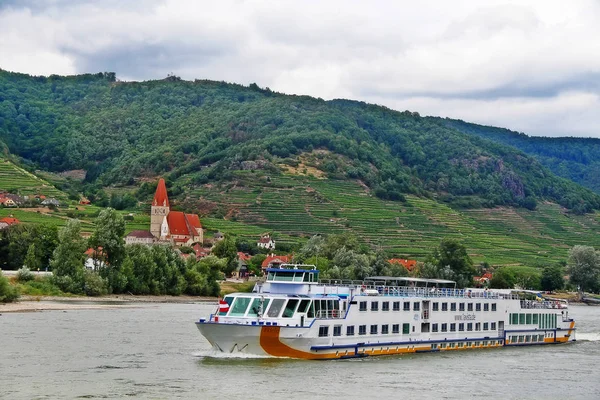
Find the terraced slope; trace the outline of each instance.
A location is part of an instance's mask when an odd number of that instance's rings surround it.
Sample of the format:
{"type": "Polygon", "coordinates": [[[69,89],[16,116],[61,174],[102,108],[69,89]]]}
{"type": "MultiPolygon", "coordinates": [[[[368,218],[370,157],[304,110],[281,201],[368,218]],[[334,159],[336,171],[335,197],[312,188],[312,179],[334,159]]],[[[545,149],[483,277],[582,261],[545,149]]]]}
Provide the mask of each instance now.
{"type": "Polygon", "coordinates": [[[234,181],[219,187],[208,185],[192,191],[188,196],[208,200],[227,208],[230,220],[202,219],[206,227],[230,232],[253,239],[261,232],[270,231],[285,235],[284,241],[301,241],[300,237],[321,234],[352,232],[374,246],[380,246],[399,256],[423,259],[443,237],[454,237],[465,244],[476,262],[486,261],[495,265],[518,264],[535,265],[564,260],[570,247],[577,244],[585,244],[600,247],[600,216],[596,214],[581,216],[572,215],[556,204],[548,203],[539,204],[537,211],[508,208],[499,208],[458,211],[434,200],[410,196],[405,203],[383,201],[375,197],[360,182],[327,180],[289,175],[268,178],[252,172],[238,172],[234,181]]]}
{"type": "Polygon", "coordinates": [[[22,195],[34,195],[38,194],[61,199],[67,198],[65,194],[46,181],[17,166],[10,161],[5,159],[0,156],[0,190],[14,193],[18,193],[22,195]]]}

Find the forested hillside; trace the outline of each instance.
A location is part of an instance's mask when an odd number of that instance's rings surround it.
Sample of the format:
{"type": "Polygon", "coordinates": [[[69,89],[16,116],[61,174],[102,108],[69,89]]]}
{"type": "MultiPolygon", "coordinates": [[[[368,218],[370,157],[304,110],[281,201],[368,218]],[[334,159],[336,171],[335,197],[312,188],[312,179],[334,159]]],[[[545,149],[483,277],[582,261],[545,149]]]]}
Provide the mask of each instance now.
{"type": "Polygon", "coordinates": [[[179,195],[203,184],[228,181],[236,170],[264,170],[267,175],[280,174],[289,167],[331,179],[359,181],[380,199],[402,201],[407,194],[439,199],[455,206],[475,208],[499,205],[521,206],[533,209],[540,200],[550,200],[581,213],[600,208],[600,197],[591,191],[553,174],[536,160],[517,149],[466,133],[411,112],[397,112],[383,107],[347,100],[326,101],[304,96],[287,96],[253,85],[249,87],[212,81],[181,81],[177,77],[145,82],[118,82],[113,73],[64,77],[37,77],[0,71],[0,139],[30,166],[56,172],[77,169],[85,169],[88,195],[93,199],[94,191],[106,186],[139,184],[140,180],[166,176],[173,195],[179,195]]]}
{"type": "Polygon", "coordinates": [[[591,189],[600,194],[600,139],[567,137],[560,138],[538,137],[530,137],[525,134],[501,128],[473,124],[458,120],[435,118],[445,126],[453,128],[466,133],[475,135],[517,148],[528,154],[535,156],[541,163],[557,175],[571,180],[591,189]]]}

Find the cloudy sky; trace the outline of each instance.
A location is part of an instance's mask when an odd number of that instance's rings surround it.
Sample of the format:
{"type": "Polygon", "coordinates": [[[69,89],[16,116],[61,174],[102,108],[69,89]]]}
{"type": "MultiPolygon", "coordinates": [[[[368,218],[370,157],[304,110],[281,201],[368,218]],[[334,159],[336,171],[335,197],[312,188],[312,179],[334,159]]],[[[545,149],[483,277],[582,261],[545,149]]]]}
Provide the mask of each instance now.
{"type": "Polygon", "coordinates": [[[533,0],[503,1],[487,0],[421,1],[383,0],[258,1],[242,0],[0,0],[0,69],[40,75],[114,71],[121,80],[161,79],[171,72],[185,79],[209,79],[248,84],[253,82],[280,92],[312,95],[326,99],[347,98],[385,105],[391,108],[460,119],[514,129],[531,135],[600,137],[600,0],[533,0]]]}

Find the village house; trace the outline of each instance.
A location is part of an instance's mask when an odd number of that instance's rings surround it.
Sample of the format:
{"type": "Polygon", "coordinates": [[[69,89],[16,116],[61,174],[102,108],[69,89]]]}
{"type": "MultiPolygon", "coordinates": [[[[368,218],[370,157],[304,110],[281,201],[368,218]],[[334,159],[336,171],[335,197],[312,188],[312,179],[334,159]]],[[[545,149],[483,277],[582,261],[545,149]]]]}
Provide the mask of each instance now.
{"type": "Polygon", "coordinates": [[[239,252],[237,254],[237,260],[238,264],[235,270],[232,274],[232,278],[242,279],[248,277],[249,273],[248,265],[250,260],[252,257],[249,253],[239,252]]]}
{"type": "Polygon", "coordinates": [[[9,226],[18,224],[21,222],[17,219],[12,217],[13,216],[8,216],[10,217],[7,217],[0,219],[0,230],[8,228],[9,226]]]}
{"type": "Polygon", "coordinates": [[[91,270],[96,271],[105,266],[105,264],[102,260],[105,255],[102,250],[102,247],[98,247],[97,249],[91,248],[85,251],[86,258],[84,266],[87,270],[91,270]]]}
{"type": "Polygon", "coordinates": [[[47,206],[52,206],[56,207],[60,206],[60,202],[57,200],[53,198],[49,198],[42,201],[41,204],[47,206]]]}
{"type": "Polygon", "coordinates": [[[150,231],[153,236],[160,241],[168,241],[177,246],[190,246],[195,243],[203,243],[203,229],[198,215],[192,214],[188,214],[178,211],[171,211],[165,183],[164,179],[161,178],[158,183],[157,189],[151,207],[151,224],[150,231]]]}
{"type": "Polygon", "coordinates": [[[193,247],[196,257],[196,259],[200,259],[209,256],[211,253],[211,248],[202,247],[199,243],[196,243],[193,247]]]}
{"type": "Polygon", "coordinates": [[[273,254],[271,254],[266,257],[261,266],[263,273],[265,272],[267,268],[278,268],[283,264],[289,263],[292,259],[292,255],[280,256],[273,254]]]}
{"type": "Polygon", "coordinates": [[[276,249],[275,248],[275,242],[270,236],[270,234],[262,234],[257,244],[257,247],[272,250],[276,249]]]}
{"type": "Polygon", "coordinates": [[[125,236],[125,244],[138,244],[151,245],[155,242],[155,238],[150,231],[138,230],[134,230],[125,236]]]}

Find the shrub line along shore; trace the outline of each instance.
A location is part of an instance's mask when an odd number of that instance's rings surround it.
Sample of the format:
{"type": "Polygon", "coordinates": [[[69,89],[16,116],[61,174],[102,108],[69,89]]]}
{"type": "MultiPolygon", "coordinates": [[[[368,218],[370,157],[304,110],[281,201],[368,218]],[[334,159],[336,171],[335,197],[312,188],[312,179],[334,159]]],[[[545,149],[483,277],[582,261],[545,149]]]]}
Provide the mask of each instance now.
{"type": "Polygon", "coordinates": [[[154,304],[176,303],[181,304],[210,303],[216,303],[217,298],[213,297],[181,296],[159,296],[115,295],[107,295],[109,296],[91,297],[84,297],[80,296],[72,297],[40,296],[21,296],[20,301],[13,303],[0,303],[0,314],[12,312],[59,311],[94,309],[108,309],[129,308],[147,306],[154,304]]]}

